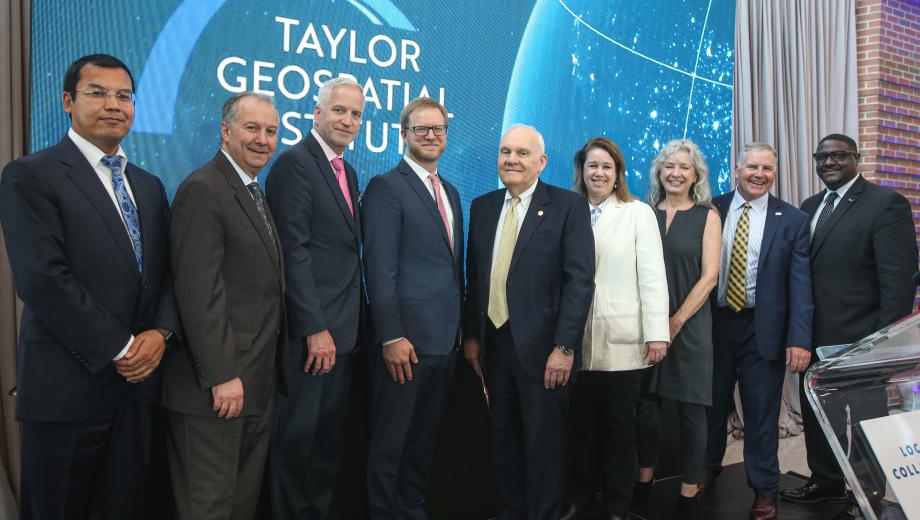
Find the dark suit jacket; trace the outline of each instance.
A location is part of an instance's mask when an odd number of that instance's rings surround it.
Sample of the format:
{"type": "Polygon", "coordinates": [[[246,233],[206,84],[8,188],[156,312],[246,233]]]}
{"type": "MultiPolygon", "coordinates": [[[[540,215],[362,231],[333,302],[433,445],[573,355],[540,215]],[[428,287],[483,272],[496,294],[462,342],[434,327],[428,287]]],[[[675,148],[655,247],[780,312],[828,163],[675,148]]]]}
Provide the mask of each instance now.
{"type": "Polygon", "coordinates": [[[427,187],[404,160],[396,168],[371,180],[363,196],[362,217],[364,240],[364,257],[374,348],[376,352],[381,342],[406,336],[419,354],[443,355],[455,348],[459,341],[463,282],[463,218],[461,202],[456,188],[441,177],[442,188],[446,193],[454,216],[453,233],[455,243],[452,249],[436,203],[427,187]]]}
{"type": "MultiPolygon", "coordinates": [[[[287,308],[289,324],[289,348],[302,350],[306,361],[304,337],[329,329],[339,355],[350,352],[358,343],[363,297],[363,286],[360,258],[360,219],[352,217],[335,177],[334,172],[318,141],[309,133],[305,139],[280,155],[271,169],[266,181],[267,198],[277,223],[284,254],[287,308]]],[[[353,207],[358,211],[357,180],[354,169],[346,162],[346,173],[353,207]]]]}
{"type": "MultiPolygon", "coordinates": [[[[809,221],[804,212],[769,194],[767,213],[758,261],[755,309],[755,333],[759,354],[766,360],[776,360],[785,358],[785,349],[790,346],[812,349],[812,319],[813,309],[808,249],[809,245],[809,221]]],[[[712,200],[719,212],[723,222],[727,222],[727,215],[734,194],[733,190],[712,200]]],[[[719,313],[715,313],[714,327],[719,327],[718,319],[719,313]]],[[[718,298],[717,291],[713,291],[713,297],[718,298]]]]}
{"type": "MultiPolygon", "coordinates": [[[[851,186],[819,233],[813,237],[811,249],[812,280],[815,299],[814,342],[816,346],[851,343],[911,313],[916,289],[912,276],[917,270],[918,250],[910,203],[899,193],[873,184],[860,177],[851,186]]],[[[812,217],[823,205],[824,190],[802,203],[802,210],[812,217]]]]}
{"type": "MultiPolygon", "coordinates": [[[[510,265],[506,289],[512,338],[518,358],[531,376],[542,380],[547,359],[556,344],[580,350],[584,328],[594,289],[594,241],[588,205],[583,196],[548,185],[539,180],[518,236],[510,265]]],[[[464,336],[477,339],[482,342],[486,325],[493,246],[496,239],[496,227],[504,204],[505,188],[480,196],[471,203],[467,259],[467,291],[464,312],[464,336]]]]}
{"type": "Polygon", "coordinates": [[[166,235],[167,199],[161,181],[130,162],[124,170],[136,202],[142,232],[143,270],[138,272],[133,249],[120,215],[91,165],[67,136],[59,144],[7,164],[0,180],[0,217],[18,294],[25,304],[19,340],[17,370],[18,389],[16,418],[21,421],[76,421],[109,416],[126,393],[141,402],[155,403],[159,392],[159,370],[143,384],[129,384],[116,371],[112,361],[124,348],[132,334],[153,328],[165,328],[179,333],[180,327],[170,289],[166,235]]]}
{"type": "Polygon", "coordinates": [[[223,153],[219,151],[214,159],[190,175],[179,187],[171,209],[169,233],[176,299],[185,329],[187,349],[181,349],[164,362],[163,405],[172,410],[192,415],[213,417],[211,387],[238,377],[242,379],[245,394],[242,415],[258,415],[263,412],[275,388],[275,367],[286,359],[280,347],[283,322],[283,279],[281,262],[251,194],[223,153]]]}

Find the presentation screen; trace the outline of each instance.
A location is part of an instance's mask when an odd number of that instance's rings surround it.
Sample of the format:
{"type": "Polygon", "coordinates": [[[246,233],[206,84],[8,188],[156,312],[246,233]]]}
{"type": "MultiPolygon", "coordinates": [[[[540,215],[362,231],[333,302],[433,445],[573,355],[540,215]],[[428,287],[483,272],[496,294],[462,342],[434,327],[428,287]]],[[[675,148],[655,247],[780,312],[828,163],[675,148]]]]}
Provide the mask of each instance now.
{"type": "Polygon", "coordinates": [[[310,131],[318,87],[334,76],[351,75],[364,87],[366,102],[362,129],[345,158],[357,168],[361,189],[371,177],[391,169],[405,152],[399,133],[399,113],[406,103],[419,95],[439,99],[450,113],[447,147],[439,166],[441,174],[460,188],[465,214],[472,199],[500,186],[496,167],[501,132],[516,123],[531,124],[544,134],[549,161],[541,179],[566,189],[572,186],[572,156],[588,138],[603,135],[618,143],[625,155],[630,192],[643,198],[648,190],[648,169],[659,148],[673,138],[689,138],[699,144],[707,159],[714,194],[729,190],[735,0],[470,0],[434,3],[411,0],[155,0],[123,2],[108,0],[33,0],[31,142],[32,151],[57,143],[70,125],[61,105],[63,75],[68,64],[81,55],[100,52],[119,56],[132,70],[136,83],[136,120],[124,146],[129,159],[162,178],[171,197],[186,175],[212,158],[219,148],[220,109],[226,97],[248,89],[273,95],[280,115],[279,153],[296,144],[310,131]]]}

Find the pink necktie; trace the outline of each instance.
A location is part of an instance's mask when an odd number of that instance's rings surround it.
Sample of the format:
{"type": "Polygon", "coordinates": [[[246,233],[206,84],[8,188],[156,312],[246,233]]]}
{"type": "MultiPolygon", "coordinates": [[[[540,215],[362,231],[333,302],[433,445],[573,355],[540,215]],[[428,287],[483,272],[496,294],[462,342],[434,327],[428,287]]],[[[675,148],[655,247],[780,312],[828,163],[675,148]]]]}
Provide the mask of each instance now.
{"type": "Polygon", "coordinates": [[[341,157],[337,157],[332,159],[331,163],[335,171],[337,181],[350,211],[352,216],[354,217],[354,211],[345,172],[344,162],[341,157]]]}
{"type": "Polygon", "coordinates": [[[452,250],[453,250],[453,242],[450,230],[449,220],[447,214],[446,209],[441,196],[441,188],[439,178],[436,174],[430,174],[429,178],[432,184],[434,191],[438,209],[448,235],[449,243],[452,250]]]}

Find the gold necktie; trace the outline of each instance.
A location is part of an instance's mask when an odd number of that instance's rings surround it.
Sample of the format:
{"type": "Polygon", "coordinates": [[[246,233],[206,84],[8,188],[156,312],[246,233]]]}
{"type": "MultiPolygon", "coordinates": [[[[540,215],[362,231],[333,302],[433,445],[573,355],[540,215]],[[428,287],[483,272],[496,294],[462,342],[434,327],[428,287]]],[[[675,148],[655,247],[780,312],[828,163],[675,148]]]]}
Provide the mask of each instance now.
{"type": "Polygon", "coordinates": [[[751,207],[746,201],[743,206],[743,212],[737,223],[733,243],[727,283],[726,302],[731,308],[737,312],[744,308],[746,301],[746,285],[748,242],[749,228],[749,211],[751,207]]]}
{"type": "Polygon", "coordinates": [[[498,329],[508,321],[509,315],[506,291],[507,278],[518,232],[518,223],[516,208],[521,201],[520,197],[512,197],[502,228],[499,246],[491,271],[488,307],[488,315],[494,326],[498,329]]]}

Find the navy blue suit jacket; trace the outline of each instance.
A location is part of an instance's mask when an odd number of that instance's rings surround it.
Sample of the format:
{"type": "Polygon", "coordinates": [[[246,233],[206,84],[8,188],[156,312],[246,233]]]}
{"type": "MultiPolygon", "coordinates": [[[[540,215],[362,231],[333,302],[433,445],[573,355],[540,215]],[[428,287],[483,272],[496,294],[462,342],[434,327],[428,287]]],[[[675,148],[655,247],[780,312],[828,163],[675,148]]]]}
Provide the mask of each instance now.
{"type": "Polygon", "coordinates": [[[364,237],[364,259],[373,341],[372,352],[376,352],[381,342],[403,337],[410,341],[418,354],[439,355],[447,354],[456,347],[460,338],[464,243],[462,208],[458,190],[441,177],[441,188],[446,192],[454,217],[453,229],[454,247],[450,246],[448,235],[436,203],[426,185],[405,161],[401,161],[395,169],[371,179],[364,194],[361,211],[364,237]]]}
{"type": "MultiPolygon", "coordinates": [[[[266,179],[266,196],[277,227],[283,253],[288,324],[289,348],[302,350],[306,360],[305,337],[326,330],[331,333],[338,354],[350,353],[358,342],[363,299],[363,288],[360,258],[360,220],[351,214],[331,166],[319,142],[309,133],[303,140],[280,155],[272,167],[266,179]]],[[[358,190],[355,170],[346,162],[346,175],[353,207],[358,210],[358,190]]]]}
{"type": "MultiPolygon", "coordinates": [[[[755,308],[755,334],[759,353],[766,360],[776,360],[785,358],[785,349],[790,346],[812,349],[812,319],[813,311],[809,254],[810,229],[808,215],[789,204],[771,195],[768,200],[767,213],[758,261],[755,308]]],[[[733,191],[715,198],[713,202],[719,212],[723,222],[727,222],[727,213],[734,195],[733,191]]],[[[714,327],[720,327],[717,312],[714,327]]],[[[718,298],[717,291],[713,291],[713,297],[718,298]]]]}
{"type": "Polygon", "coordinates": [[[0,184],[0,218],[18,293],[24,304],[17,355],[17,419],[23,421],[75,421],[105,417],[112,413],[127,393],[139,402],[154,403],[159,395],[159,370],[144,383],[130,384],[116,372],[112,359],[124,349],[131,335],[153,328],[165,328],[177,333],[181,330],[170,286],[166,227],[168,204],[164,188],[158,178],[130,163],[124,169],[136,203],[142,232],[143,267],[140,272],[122,219],[96,173],[73,142],[67,136],[57,145],[11,162],[5,167],[0,184]]]}
{"type": "MultiPolygon", "coordinates": [[[[588,205],[583,195],[557,188],[538,181],[515,245],[506,286],[511,334],[518,358],[531,376],[542,380],[547,359],[556,344],[580,350],[586,320],[593,296],[595,263],[594,241],[588,205]]],[[[470,211],[469,239],[467,245],[467,291],[464,312],[464,336],[482,341],[486,324],[493,246],[496,239],[496,228],[504,203],[506,189],[498,189],[473,200],[470,211]]]]}

